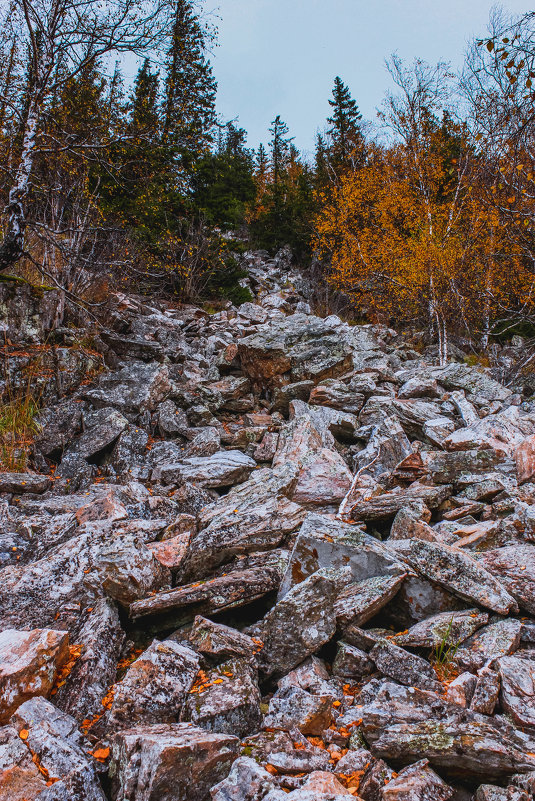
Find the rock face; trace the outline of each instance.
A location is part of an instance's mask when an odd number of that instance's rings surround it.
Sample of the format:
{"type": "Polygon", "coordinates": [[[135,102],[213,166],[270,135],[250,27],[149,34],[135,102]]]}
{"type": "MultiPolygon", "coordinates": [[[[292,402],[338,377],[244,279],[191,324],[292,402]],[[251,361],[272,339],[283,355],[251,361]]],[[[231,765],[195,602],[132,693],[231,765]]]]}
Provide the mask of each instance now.
{"type": "MultiPolygon", "coordinates": [[[[512,388],[500,384],[495,371],[453,362],[440,367],[383,325],[350,326],[334,315],[325,319],[312,315],[307,284],[285,250],[272,259],[263,252],[242,257],[253,301],[213,313],[158,298],[110,295],[102,329],[93,333],[105,359],[68,345],[50,346],[39,339],[64,312],[34,297],[13,311],[21,329],[15,332],[10,318],[7,366],[16,390],[35,351],[42,352],[45,377],[38,378],[44,402],[26,473],[0,472],[0,801],[418,801],[530,801],[535,795],[535,402],[528,378],[512,388]]],[[[79,334],[68,327],[56,333],[59,341],[74,342],[79,334]]]]}

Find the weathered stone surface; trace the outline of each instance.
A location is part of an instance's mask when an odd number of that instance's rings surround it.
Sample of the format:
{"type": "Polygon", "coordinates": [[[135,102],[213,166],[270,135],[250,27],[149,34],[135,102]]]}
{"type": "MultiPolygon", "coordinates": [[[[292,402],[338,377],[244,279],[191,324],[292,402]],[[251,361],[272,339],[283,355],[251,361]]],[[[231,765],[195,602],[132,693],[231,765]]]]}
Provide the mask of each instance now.
{"type": "Polygon", "coordinates": [[[347,793],[345,787],[329,772],[314,772],[307,777],[302,787],[292,792],[285,797],[293,801],[348,801],[351,799],[359,798],[352,794],[347,793]]]}
{"type": "Polygon", "coordinates": [[[422,760],[400,771],[397,777],[393,778],[384,789],[382,795],[382,801],[448,801],[454,794],[454,790],[445,783],[429,766],[427,760],[422,760]]]}
{"type": "Polygon", "coordinates": [[[276,547],[286,534],[298,528],[307,513],[303,508],[289,499],[289,491],[295,481],[292,471],[275,471],[265,469],[254,472],[245,483],[235,488],[219,501],[203,510],[199,517],[199,532],[193,536],[184,566],[184,578],[203,578],[210,570],[237,555],[276,547]]]}
{"type": "Polygon", "coordinates": [[[102,712],[102,700],[115,680],[117,668],[125,636],[120,624],[119,617],[115,604],[107,599],[101,599],[96,602],[94,607],[87,611],[88,616],[77,638],[82,646],[82,650],[71,671],[67,682],[59,688],[54,698],[54,702],[58,707],[74,717],[80,722],[102,712]]]}
{"type": "Polygon", "coordinates": [[[508,787],[507,789],[492,785],[485,784],[480,786],[476,793],[474,801],[530,801],[530,798],[526,792],[513,787],[508,787]]]}
{"type": "Polygon", "coordinates": [[[303,736],[299,730],[294,728],[290,734],[282,731],[264,732],[246,738],[242,744],[242,753],[253,758],[259,765],[271,765],[282,774],[296,774],[318,770],[327,770],[329,766],[329,753],[325,750],[313,745],[303,736]]]}
{"type": "Polygon", "coordinates": [[[112,741],[110,770],[114,801],[209,801],[211,787],[227,776],[237,755],[239,739],[230,735],[209,732],[186,723],[164,725],[141,726],[119,732],[112,741]]]}
{"type": "Polygon", "coordinates": [[[356,453],[353,460],[355,472],[362,471],[376,478],[391,471],[401,462],[412,454],[411,444],[397,418],[392,416],[386,416],[373,425],[365,448],[356,453]]]}
{"type": "Polygon", "coordinates": [[[398,488],[397,491],[388,492],[373,498],[359,501],[349,508],[346,514],[353,521],[376,522],[392,520],[401,509],[409,505],[414,501],[422,501],[430,509],[435,509],[451,495],[451,488],[445,485],[438,487],[414,484],[406,490],[398,488]]]}
{"type": "Polygon", "coordinates": [[[33,473],[2,472],[0,475],[0,493],[12,493],[16,494],[29,493],[42,493],[49,489],[52,483],[50,477],[33,473]]]}
{"type": "Polygon", "coordinates": [[[260,695],[256,668],[248,658],[232,658],[206,673],[202,672],[187,697],[182,716],[182,720],[188,720],[206,730],[232,734],[243,737],[259,729],[262,717],[260,709],[260,695]]]}
{"type": "Polygon", "coordinates": [[[507,618],[483,627],[462,644],[453,657],[455,662],[463,669],[474,672],[482,668],[487,661],[514,653],[520,644],[521,621],[511,618],[507,618]]]}
{"type": "Polygon", "coordinates": [[[535,615],[535,546],[518,544],[484,552],[478,555],[478,560],[487,571],[499,579],[509,594],[516,599],[520,607],[535,615]]]}
{"type": "Polygon", "coordinates": [[[533,770],[534,757],[529,755],[511,736],[512,732],[494,727],[491,719],[476,715],[454,704],[448,704],[434,694],[385,682],[371,701],[355,711],[362,720],[362,730],[375,755],[402,764],[410,764],[420,759],[428,759],[431,765],[444,774],[465,779],[500,779],[518,772],[533,770]]]}
{"type": "Polygon", "coordinates": [[[533,661],[512,656],[505,656],[498,660],[498,666],[501,682],[501,702],[504,710],[510,714],[515,724],[522,728],[535,729],[535,665],[533,661]]]}
{"type": "Polygon", "coordinates": [[[186,482],[192,482],[203,488],[215,488],[229,486],[245,481],[256,467],[256,462],[241,451],[235,450],[233,451],[219,451],[210,456],[194,456],[184,459],[179,462],[161,465],[153,471],[152,480],[157,480],[167,484],[182,484],[186,482]]]}
{"type": "Polygon", "coordinates": [[[286,559],[278,557],[281,552],[272,552],[272,560],[264,559],[264,564],[248,567],[244,565],[240,570],[240,563],[237,564],[237,568],[217,577],[159,593],[132,604],[129,609],[129,614],[133,619],[151,615],[171,613],[180,610],[186,610],[186,616],[192,618],[198,614],[206,614],[248,604],[270,592],[278,589],[282,573],[286,565],[286,559]]]}
{"type": "Polygon", "coordinates": [[[342,382],[332,380],[328,380],[313,388],[310,394],[309,403],[314,406],[325,406],[356,414],[360,412],[365,400],[364,396],[356,392],[342,382]]]}
{"type": "Polygon", "coordinates": [[[49,629],[38,629],[31,631],[20,631],[12,629],[6,629],[0,633],[0,723],[6,723],[12,714],[24,701],[37,695],[45,696],[49,694],[59,669],[69,658],[69,638],[66,632],[49,629]]]}
{"type": "Polygon", "coordinates": [[[97,387],[85,391],[83,396],[97,408],[112,406],[123,412],[137,415],[141,412],[155,410],[158,404],[163,401],[170,391],[169,372],[167,366],[156,364],[146,364],[142,362],[134,362],[114,373],[104,374],[100,379],[97,387]]]}
{"type": "Polygon", "coordinates": [[[290,498],[305,507],[338,506],[350,488],[352,476],[346,463],[334,448],[335,442],[328,423],[329,418],[325,419],[322,415],[323,410],[316,412],[306,404],[296,401],[291,404],[293,417],[289,424],[281,430],[277,449],[273,461],[273,468],[282,467],[289,463],[295,466],[297,473],[297,481],[291,490],[290,498]]]}
{"type": "Polygon", "coordinates": [[[253,801],[264,798],[269,791],[275,789],[272,775],[263,768],[257,764],[255,760],[248,757],[239,757],[233,764],[229,776],[211,789],[211,801],[253,801]]]}
{"type": "Polygon", "coordinates": [[[406,634],[397,635],[394,642],[400,646],[433,648],[442,643],[448,646],[457,646],[465,640],[476,631],[487,623],[489,618],[488,614],[480,612],[476,609],[470,609],[457,612],[448,612],[440,613],[418,623],[411,627],[406,634]]]}
{"type": "Polygon", "coordinates": [[[105,717],[105,728],[111,730],[116,730],[137,724],[171,723],[178,720],[188,693],[193,685],[199,669],[199,660],[195,652],[172,641],[160,642],[156,640],[130,666],[124,678],[115,686],[112,705],[105,717]]]}
{"type": "Polygon", "coordinates": [[[263,723],[264,728],[277,729],[290,732],[295,728],[299,729],[303,734],[319,736],[331,725],[331,714],[332,696],[314,695],[298,687],[284,687],[276,692],[270,701],[268,710],[263,723]]]}
{"type": "Polygon", "coordinates": [[[332,668],[333,675],[356,681],[359,680],[375,671],[375,664],[369,657],[367,653],[354,646],[342,641],[338,642],[338,650],[332,668]]]}
{"type": "Polygon", "coordinates": [[[533,434],[535,429],[535,424],[531,416],[521,412],[516,406],[510,406],[502,412],[485,417],[468,428],[459,429],[447,438],[444,443],[445,448],[452,451],[489,448],[499,455],[510,456],[526,437],[533,434]]]}
{"type": "Polygon", "coordinates": [[[42,697],[35,697],[21,705],[10,720],[26,745],[35,762],[45,771],[44,775],[47,780],[52,782],[50,789],[44,791],[39,797],[43,801],[106,801],[96,771],[89,744],[79,732],[77,722],[70,716],[56,709],[52,704],[42,697]]]}
{"type": "Polygon", "coordinates": [[[475,712],[487,715],[493,714],[498,698],[500,690],[500,674],[486,665],[478,671],[477,680],[474,692],[470,705],[470,709],[475,712]]]}
{"type": "Polygon", "coordinates": [[[185,411],[178,408],[172,400],[169,399],[159,404],[157,411],[158,427],[161,434],[166,437],[186,436],[189,430],[188,420],[185,411]]]}
{"type": "Polygon", "coordinates": [[[337,591],[338,576],[327,570],[319,570],[291,589],[268,613],[259,625],[259,637],[265,645],[259,655],[259,661],[262,669],[267,675],[275,674],[281,675],[293,668],[314,652],[334,635],[336,628],[336,620],[334,607],[337,591]]]}
{"type": "Polygon", "coordinates": [[[238,351],[244,373],[250,378],[252,382],[261,386],[279,386],[283,383],[282,378],[287,372],[293,382],[309,379],[318,380],[343,374],[351,365],[351,347],[328,322],[309,315],[296,314],[285,319],[260,326],[256,332],[238,342],[238,351]]]}
{"type": "MultiPolygon", "coordinates": [[[[328,567],[341,568],[347,565],[351,568],[351,577],[355,583],[370,578],[388,575],[399,577],[404,575],[405,571],[402,564],[388,549],[375,539],[363,532],[359,527],[350,525],[316,513],[310,513],[305,519],[295,543],[287,569],[281,583],[279,598],[283,597],[293,587],[319,569],[328,567]]],[[[373,592],[370,586],[363,588],[363,592],[373,592]]]]}
{"type": "Polygon", "coordinates": [[[0,731],[0,801],[34,801],[39,795],[45,791],[47,786],[44,777],[40,772],[24,742],[19,738],[17,730],[12,726],[1,726],[0,731]]]}
{"type": "Polygon", "coordinates": [[[405,578],[405,573],[397,576],[378,576],[350,584],[339,593],[335,605],[335,609],[338,625],[343,626],[351,625],[362,626],[372,618],[390,601],[395,597],[405,578]]]}
{"type": "Polygon", "coordinates": [[[66,453],[72,453],[85,459],[93,458],[113,444],[128,425],[128,421],[117,409],[104,407],[90,413],[84,413],[83,417],[84,427],[84,432],[67,447],[66,453]]]}
{"type": "Polygon", "coordinates": [[[222,656],[241,657],[251,657],[258,649],[258,644],[249,636],[228,626],[214,622],[199,615],[195,619],[189,639],[192,645],[198,652],[218,657],[222,656]]]}
{"type": "Polygon", "coordinates": [[[466,672],[458,676],[448,685],[445,697],[449,702],[454,703],[466,708],[470,706],[478,680],[473,674],[466,672]]]}
{"type": "Polygon", "coordinates": [[[442,688],[432,667],[423,659],[409,652],[387,640],[382,640],[373,647],[369,655],[379,670],[385,675],[398,681],[402,684],[440,692],[442,688]]]}
{"type": "Polygon", "coordinates": [[[434,368],[431,372],[433,377],[443,386],[447,389],[463,389],[476,397],[491,401],[497,400],[503,401],[511,397],[512,392],[501,384],[493,379],[485,371],[469,368],[468,366],[456,363],[449,363],[446,367],[434,368]]]}
{"type": "Polygon", "coordinates": [[[437,381],[433,378],[425,376],[411,378],[400,387],[398,393],[398,397],[402,399],[414,398],[437,397],[441,396],[437,381]]]}
{"type": "Polygon", "coordinates": [[[466,601],[475,603],[501,614],[506,614],[517,609],[516,603],[499,582],[474,559],[458,549],[438,543],[431,543],[418,540],[401,540],[392,543],[391,547],[398,556],[405,559],[411,567],[426,578],[435,582],[466,601]]]}

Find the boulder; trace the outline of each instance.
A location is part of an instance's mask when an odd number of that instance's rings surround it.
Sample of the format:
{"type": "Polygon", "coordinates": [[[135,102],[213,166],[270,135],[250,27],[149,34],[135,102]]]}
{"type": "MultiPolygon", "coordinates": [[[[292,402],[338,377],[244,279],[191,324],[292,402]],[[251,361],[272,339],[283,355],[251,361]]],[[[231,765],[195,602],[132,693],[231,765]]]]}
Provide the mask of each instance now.
{"type": "Polygon", "coordinates": [[[509,594],[515,598],[521,608],[532,614],[535,614],[535,546],[518,544],[487,551],[478,555],[478,561],[487,571],[499,579],[509,594]]]}
{"type": "Polygon", "coordinates": [[[179,462],[160,465],[152,472],[152,480],[175,485],[192,482],[203,488],[215,488],[232,486],[244,482],[256,467],[256,462],[237,449],[233,451],[219,451],[209,456],[193,456],[185,458],[179,462]]]}
{"type": "Polygon", "coordinates": [[[484,666],[486,662],[514,653],[520,645],[521,622],[513,618],[507,618],[490,624],[481,628],[464,642],[454,655],[453,660],[463,669],[475,672],[484,666]]]}
{"type": "Polygon", "coordinates": [[[211,801],[255,801],[264,797],[275,788],[272,775],[263,768],[257,764],[255,760],[248,757],[239,757],[233,764],[230,772],[226,779],[211,788],[211,801]]]}
{"type": "Polygon", "coordinates": [[[369,657],[383,674],[395,680],[404,685],[441,692],[442,688],[433,669],[426,660],[409,652],[385,639],[377,643],[370,652],[369,657]]]}
{"type": "Polygon", "coordinates": [[[441,645],[456,647],[488,622],[489,616],[475,608],[456,612],[445,612],[434,615],[412,626],[407,633],[395,636],[395,643],[404,647],[419,648],[434,648],[441,645]]]}
{"type": "Polygon", "coordinates": [[[188,720],[206,730],[232,734],[242,737],[257,731],[260,727],[262,717],[260,709],[260,694],[256,667],[249,658],[233,658],[206,672],[200,672],[195,683],[188,694],[182,715],[182,720],[188,720]]]}
{"type": "Polygon", "coordinates": [[[12,629],[4,629],[0,634],[0,723],[6,723],[14,711],[26,700],[39,695],[46,696],[50,693],[59,670],[69,659],[69,637],[66,632],[49,629],[36,629],[32,631],[23,631],[12,629]]]}
{"type": "Polygon", "coordinates": [[[321,736],[324,730],[329,728],[331,724],[331,714],[332,696],[314,695],[299,687],[288,686],[278,690],[270,701],[267,713],[264,719],[263,726],[268,729],[276,729],[290,732],[296,728],[305,735],[321,736]]]}
{"type": "Polygon", "coordinates": [[[189,638],[191,644],[199,653],[220,657],[251,657],[259,647],[251,637],[237,630],[225,625],[217,623],[198,615],[195,619],[189,638]]]}
{"type": "Polygon", "coordinates": [[[123,679],[115,685],[112,704],[103,721],[105,729],[113,731],[135,724],[143,725],[176,722],[186,701],[187,695],[192,687],[199,669],[199,658],[192,650],[172,641],[159,642],[155,640],[129,667],[123,679]]]}
{"type": "Polygon", "coordinates": [[[513,656],[504,656],[498,660],[498,668],[501,681],[501,702],[504,710],[509,714],[516,725],[520,727],[535,731],[535,662],[529,659],[524,659],[513,656]]]}
{"type": "Polygon", "coordinates": [[[111,746],[110,776],[112,780],[112,796],[115,801],[209,801],[211,787],[226,778],[237,755],[239,738],[225,734],[209,732],[186,723],[173,724],[145,725],[121,731],[113,739],[111,746]]]}
{"type": "Polygon", "coordinates": [[[97,408],[111,406],[126,414],[137,415],[144,411],[154,411],[160,402],[164,400],[171,390],[171,384],[169,380],[169,372],[167,366],[154,363],[132,362],[116,372],[106,373],[99,379],[97,387],[89,389],[84,391],[83,397],[91,402],[97,408]]]}
{"type": "Polygon", "coordinates": [[[474,559],[457,548],[436,542],[432,543],[419,540],[400,540],[391,543],[391,547],[396,555],[406,560],[409,565],[421,575],[445,588],[466,601],[485,607],[503,615],[517,610],[516,602],[492,574],[487,571],[474,559]]]}
{"type": "Polygon", "coordinates": [[[422,760],[401,770],[397,776],[391,779],[382,792],[382,801],[448,801],[455,793],[454,789],[446,784],[430,767],[427,760],[422,760]]]}
{"type": "Polygon", "coordinates": [[[36,473],[30,473],[0,472],[0,493],[10,493],[14,494],[33,493],[38,494],[46,492],[51,486],[52,482],[50,476],[41,475],[36,473]]]}

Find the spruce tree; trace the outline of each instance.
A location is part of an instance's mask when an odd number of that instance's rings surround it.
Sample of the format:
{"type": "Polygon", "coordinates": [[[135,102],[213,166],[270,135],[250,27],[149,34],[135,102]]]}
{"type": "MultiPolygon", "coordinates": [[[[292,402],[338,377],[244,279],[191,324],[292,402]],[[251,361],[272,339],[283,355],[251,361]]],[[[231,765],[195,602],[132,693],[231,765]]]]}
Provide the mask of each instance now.
{"type": "Polygon", "coordinates": [[[332,115],[327,121],[332,125],[327,131],[331,139],[331,145],[329,149],[330,160],[336,173],[350,166],[358,166],[364,162],[364,138],[360,126],[361,116],[356,102],[351,96],[349,88],[344,84],[340,77],[336,77],[332,95],[332,99],[329,103],[333,110],[332,115]]]}
{"type": "Polygon", "coordinates": [[[175,159],[187,170],[196,159],[205,153],[213,140],[213,131],[216,120],[215,113],[215,103],[217,83],[213,75],[212,67],[206,55],[209,44],[216,34],[202,22],[192,0],[175,0],[174,23],[166,61],[165,94],[163,102],[163,141],[173,151],[175,159]]]}

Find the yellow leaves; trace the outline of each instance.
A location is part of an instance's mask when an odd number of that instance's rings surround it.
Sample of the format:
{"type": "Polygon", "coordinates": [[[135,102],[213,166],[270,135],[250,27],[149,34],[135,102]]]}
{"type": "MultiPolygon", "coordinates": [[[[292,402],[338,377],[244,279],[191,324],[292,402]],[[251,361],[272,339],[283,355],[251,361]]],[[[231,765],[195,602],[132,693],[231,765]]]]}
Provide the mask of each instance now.
{"type": "Polygon", "coordinates": [[[110,752],[110,747],[104,747],[102,748],[97,748],[95,751],[91,752],[93,757],[97,760],[104,763],[109,756],[110,752]]]}
{"type": "Polygon", "coordinates": [[[21,729],[19,733],[19,735],[20,739],[24,741],[28,739],[29,733],[30,732],[26,729],[21,729]]]}

